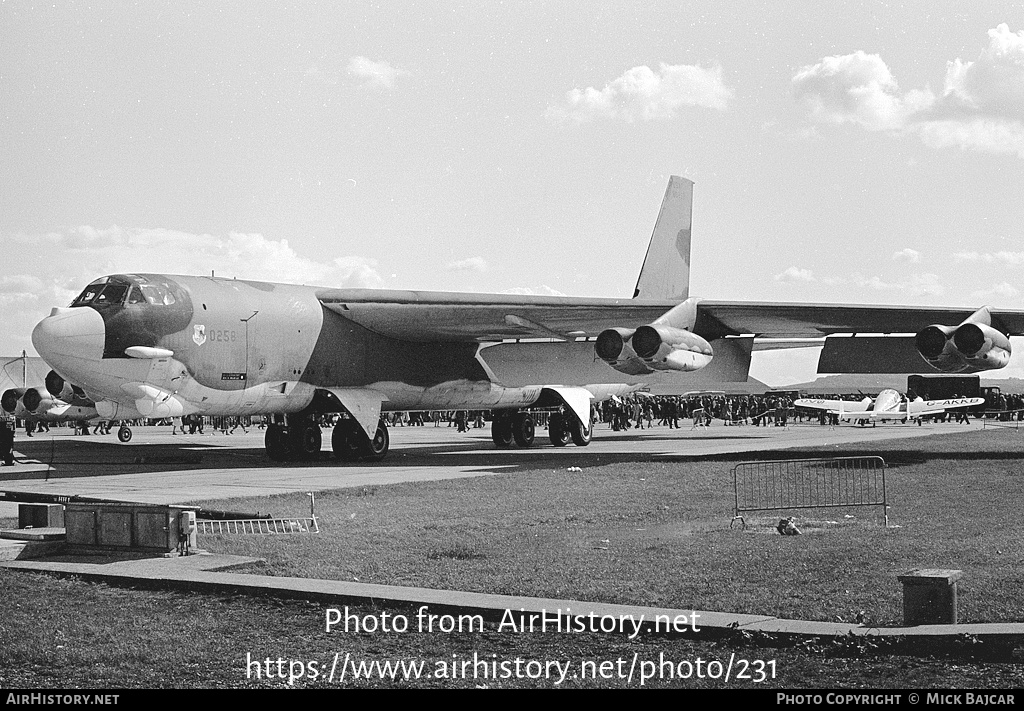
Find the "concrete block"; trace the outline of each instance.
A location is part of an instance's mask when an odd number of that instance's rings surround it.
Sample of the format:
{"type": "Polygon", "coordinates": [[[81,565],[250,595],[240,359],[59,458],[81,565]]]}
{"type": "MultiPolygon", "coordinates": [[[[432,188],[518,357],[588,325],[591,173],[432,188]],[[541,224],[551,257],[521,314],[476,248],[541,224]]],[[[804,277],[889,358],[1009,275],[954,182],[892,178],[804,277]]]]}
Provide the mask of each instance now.
{"type": "Polygon", "coordinates": [[[962,571],[941,569],[915,569],[896,577],[903,585],[904,625],[911,626],[929,624],[957,624],[957,582],[962,576],[962,571]]]}
{"type": "Polygon", "coordinates": [[[64,528],[64,506],[60,504],[20,503],[19,507],[19,528],[64,528]]]}

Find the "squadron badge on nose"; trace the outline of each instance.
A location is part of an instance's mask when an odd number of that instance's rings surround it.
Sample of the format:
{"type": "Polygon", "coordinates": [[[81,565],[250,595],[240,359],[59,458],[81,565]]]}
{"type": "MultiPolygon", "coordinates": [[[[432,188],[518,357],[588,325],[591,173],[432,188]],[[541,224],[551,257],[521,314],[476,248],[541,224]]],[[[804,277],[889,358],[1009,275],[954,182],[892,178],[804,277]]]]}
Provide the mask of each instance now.
{"type": "Polygon", "coordinates": [[[200,325],[196,324],[198,325],[194,325],[194,333],[192,339],[197,345],[201,345],[205,343],[207,339],[206,334],[206,330],[205,325],[200,325]]]}

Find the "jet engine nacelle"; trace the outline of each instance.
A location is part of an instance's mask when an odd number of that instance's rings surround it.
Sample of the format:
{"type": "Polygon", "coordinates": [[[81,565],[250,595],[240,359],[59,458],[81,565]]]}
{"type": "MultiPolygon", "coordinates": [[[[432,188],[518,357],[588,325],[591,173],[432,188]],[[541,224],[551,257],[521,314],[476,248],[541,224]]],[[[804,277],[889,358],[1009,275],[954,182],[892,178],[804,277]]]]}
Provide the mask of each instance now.
{"type": "Polygon", "coordinates": [[[42,387],[28,388],[22,397],[21,401],[26,411],[33,414],[40,415],[50,410],[56,404],[54,398],[42,387]]]}
{"type": "Polygon", "coordinates": [[[5,391],[0,399],[0,407],[2,407],[3,411],[9,414],[16,415],[19,403],[27,390],[23,388],[13,388],[5,391]]]}
{"type": "Polygon", "coordinates": [[[670,370],[684,372],[696,371],[708,365],[713,357],[713,349],[706,340],[687,330],[663,325],[650,325],[637,328],[631,340],[634,351],[648,366],[656,370],[670,370]]]}
{"type": "Polygon", "coordinates": [[[634,329],[618,328],[612,328],[604,331],[599,335],[595,344],[595,351],[598,356],[616,370],[629,375],[644,375],[655,372],[638,357],[630,342],[634,334],[634,329]]]}
{"type": "Polygon", "coordinates": [[[92,402],[85,394],[82,388],[67,382],[64,378],[51,369],[46,376],[44,381],[47,392],[56,398],[79,406],[91,406],[92,402]]]}
{"type": "Polygon", "coordinates": [[[991,316],[987,307],[981,309],[956,327],[933,325],[925,328],[916,335],[915,341],[918,352],[933,367],[944,372],[958,372],[997,369],[1008,365],[1011,354],[1011,346],[1008,336],[991,326],[991,316]]]}
{"type": "Polygon", "coordinates": [[[635,329],[615,328],[604,330],[598,337],[594,348],[598,356],[618,371],[632,375],[650,374],[657,371],[691,372],[703,368],[711,362],[714,350],[706,340],[684,329],[664,325],[652,324],[635,329]]]}

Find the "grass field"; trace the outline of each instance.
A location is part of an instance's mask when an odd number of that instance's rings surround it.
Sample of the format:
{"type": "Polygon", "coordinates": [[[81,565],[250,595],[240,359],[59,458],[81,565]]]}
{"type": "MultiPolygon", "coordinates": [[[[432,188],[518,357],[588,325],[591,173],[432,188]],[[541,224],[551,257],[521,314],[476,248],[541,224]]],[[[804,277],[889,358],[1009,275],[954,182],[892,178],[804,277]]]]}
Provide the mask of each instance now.
{"type": "MultiPolygon", "coordinates": [[[[1024,545],[1019,534],[1020,469],[1024,455],[1024,437],[1013,431],[954,433],[941,437],[874,443],[869,450],[828,450],[828,455],[881,454],[889,463],[890,529],[885,530],[867,510],[798,513],[805,535],[783,538],[769,528],[778,518],[766,516],[748,532],[729,528],[732,506],[731,461],[672,462],[622,461],[598,465],[591,457],[582,472],[546,469],[470,479],[338,491],[317,496],[322,533],[316,536],[203,538],[203,548],[265,558],[252,572],[479,591],[847,621],[863,610],[877,625],[901,622],[901,593],[894,575],[914,567],[961,568],[960,619],[973,622],[1024,621],[1024,545]]],[[[1024,665],[969,659],[893,657],[883,648],[862,640],[780,649],[741,635],[720,642],[546,634],[353,634],[325,633],[323,605],[252,597],[115,589],[104,585],[0,571],[0,687],[281,687],[289,681],[246,676],[246,657],[328,662],[335,652],[366,660],[417,659],[433,664],[471,658],[581,661],[629,659],[686,661],[739,659],[773,661],[774,677],[763,680],[651,679],[647,686],[823,688],[1020,688],[1024,683],[1024,665]]],[[[551,679],[434,679],[347,681],[344,686],[491,687],[553,686],[551,679]]],[[[301,516],[309,510],[306,496],[216,501],[216,508],[271,511],[278,516],[301,516]]],[[[574,687],[638,686],[637,680],[570,678],[560,685],[574,687]]],[[[325,681],[303,678],[295,686],[323,686],[325,681]]],[[[821,456],[822,452],[807,450],[778,456],[821,456]]],[[[368,606],[359,614],[380,614],[368,606]]]]}
{"type": "MultiPolygon", "coordinates": [[[[1016,689],[1024,685],[1024,665],[964,659],[893,657],[869,644],[842,640],[838,643],[781,649],[763,646],[741,637],[718,643],[673,639],[636,639],[594,634],[511,634],[492,631],[468,634],[344,634],[324,632],[324,607],[313,603],[250,597],[123,589],[42,575],[0,571],[0,688],[40,689],[223,688],[397,688],[550,687],[581,688],[640,687],[640,680],[577,678],[584,661],[628,664],[635,654],[641,661],[683,663],[727,662],[731,657],[751,663],[760,660],[765,679],[755,684],[754,665],[747,667],[749,679],[696,678],[695,669],[689,678],[652,678],[645,687],[805,689],[890,689],[913,688],[1016,689]],[[318,661],[325,670],[335,653],[360,661],[424,661],[427,670],[478,657],[487,660],[559,661],[573,670],[561,684],[547,678],[384,678],[337,681],[257,677],[246,660],[284,659],[286,675],[294,662],[318,661]]],[[[367,606],[359,614],[381,614],[367,606]]]]}
{"type": "MultiPolygon", "coordinates": [[[[964,570],[958,589],[961,622],[1024,622],[1024,541],[1019,534],[1021,437],[1014,431],[960,433],[938,438],[877,442],[869,452],[846,451],[838,454],[879,453],[889,461],[890,529],[882,527],[879,509],[841,509],[794,512],[805,535],[784,538],[773,530],[780,516],[760,516],[746,532],[730,527],[733,499],[731,461],[673,462],[631,461],[588,467],[581,472],[547,469],[471,479],[332,491],[316,499],[322,534],[308,537],[206,537],[201,545],[210,550],[265,558],[254,572],[269,574],[754,614],[827,621],[852,621],[863,611],[878,625],[902,624],[902,590],[895,576],[916,567],[964,570]]],[[[218,503],[223,509],[272,511],[277,515],[302,515],[308,507],[305,495],[268,499],[242,499],[218,503]]],[[[821,456],[822,452],[804,451],[797,456],[821,456]]]]}

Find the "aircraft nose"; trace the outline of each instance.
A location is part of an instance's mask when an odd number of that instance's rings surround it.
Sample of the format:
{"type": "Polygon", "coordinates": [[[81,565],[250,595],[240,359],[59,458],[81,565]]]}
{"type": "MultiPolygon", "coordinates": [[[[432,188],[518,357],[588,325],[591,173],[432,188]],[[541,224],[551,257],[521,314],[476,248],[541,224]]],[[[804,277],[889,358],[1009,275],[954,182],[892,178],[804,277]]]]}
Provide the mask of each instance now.
{"type": "Polygon", "coordinates": [[[38,323],[32,332],[32,342],[40,356],[52,366],[56,367],[57,363],[68,358],[96,360],[101,360],[104,352],[105,332],[103,319],[94,309],[86,307],[54,308],[49,316],[38,323]]]}

